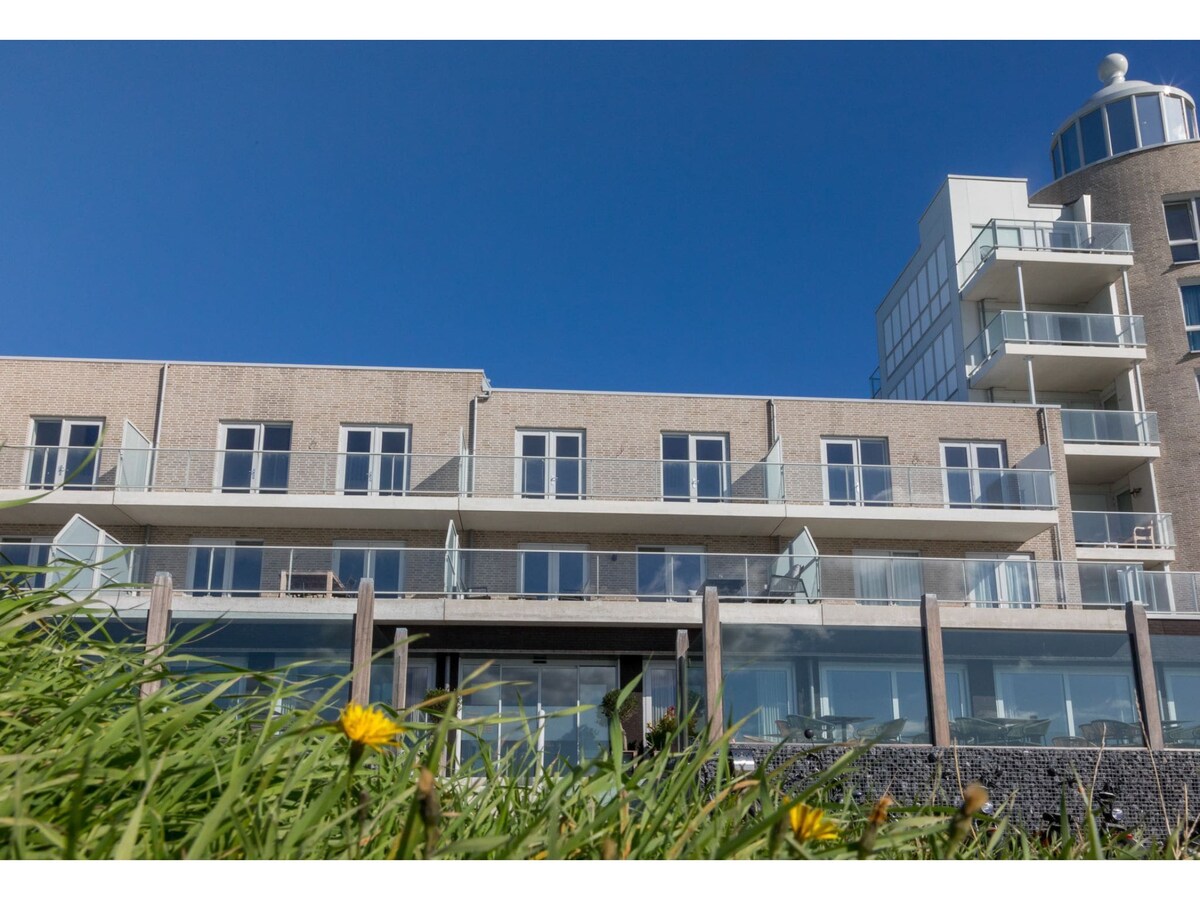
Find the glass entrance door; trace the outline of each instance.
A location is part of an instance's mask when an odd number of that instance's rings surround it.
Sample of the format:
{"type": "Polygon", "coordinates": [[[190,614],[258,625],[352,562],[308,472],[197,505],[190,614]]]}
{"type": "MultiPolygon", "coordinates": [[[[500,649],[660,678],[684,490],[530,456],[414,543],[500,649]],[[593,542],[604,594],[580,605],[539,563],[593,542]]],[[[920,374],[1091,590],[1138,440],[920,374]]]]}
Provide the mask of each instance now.
{"type": "Polygon", "coordinates": [[[98,421],[82,421],[58,419],[42,419],[34,422],[28,481],[31,489],[48,490],[66,482],[63,490],[89,490],[96,484],[98,449],[92,454],[100,439],[102,423],[98,421]]]}
{"type": "Polygon", "coordinates": [[[583,434],[579,432],[522,432],[518,434],[517,486],[520,497],[540,499],[580,499],[584,493],[583,448],[583,434]]]}
{"type": "Polygon", "coordinates": [[[998,443],[948,443],[942,445],[947,503],[952,508],[1000,507],[1005,505],[1003,472],[1004,466],[1004,447],[998,443]]]}
{"type": "MultiPolygon", "coordinates": [[[[464,717],[498,716],[499,723],[477,728],[462,737],[459,748],[460,758],[467,764],[476,753],[486,753],[493,762],[502,760],[519,774],[561,763],[579,764],[598,755],[607,745],[608,726],[598,708],[605,694],[617,687],[617,671],[615,663],[553,661],[542,663],[516,661],[493,664],[481,680],[502,682],[499,687],[464,697],[464,717]],[[591,709],[568,712],[584,705],[591,709]]],[[[463,660],[460,671],[472,671],[482,665],[482,661],[463,660]]]]}
{"type": "Polygon", "coordinates": [[[229,493],[286,493],[289,473],[291,433],[291,424],[222,424],[221,429],[221,450],[217,468],[217,490],[229,493]]]}
{"type": "Polygon", "coordinates": [[[720,502],[728,499],[730,492],[730,478],[726,439],[722,436],[666,434],[662,436],[662,458],[663,496],[665,500],[701,502],[720,502]]]}

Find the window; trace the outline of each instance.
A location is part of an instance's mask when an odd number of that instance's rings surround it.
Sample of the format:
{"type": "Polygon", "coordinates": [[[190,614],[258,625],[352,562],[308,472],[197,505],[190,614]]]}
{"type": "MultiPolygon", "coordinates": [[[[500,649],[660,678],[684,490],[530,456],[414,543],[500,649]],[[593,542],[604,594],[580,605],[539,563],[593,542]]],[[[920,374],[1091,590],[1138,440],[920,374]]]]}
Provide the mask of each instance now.
{"type": "Polygon", "coordinates": [[[215,489],[222,492],[237,493],[287,493],[292,424],[242,423],[221,423],[215,489]]]}
{"type": "Polygon", "coordinates": [[[1102,669],[1060,668],[1047,665],[1022,668],[995,668],[997,714],[1002,719],[1028,719],[1044,716],[1050,719],[1048,733],[1083,738],[1094,744],[1142,744],[1142,739],[1135,710],[1132,677],[1126,673],[1102,669]]]}
{"type": "Polygon", "coordinates": [[[719,502],[728,500],[730,491],[730,477],[727,450],[727,438],[723,436],[696,434],[662,434],[662,483],[664,499],[672,501],[719,502]]]}
{"type": "Polygon", "coordinates": [[[388,426],[342,426],[340,439],[339,474],[339,489],[345,495],[367,495],[402,496],[408,491],[410,450],[409,431],[408,427],[388,426]]]}
{"type": "Polygon", "coordinates": [[[401,596],[404,583],[404,542],[348,541],[334,541],[333,568],[342,590],[348,593],[357,593],[361,580],[366,577],[374,580],[375,597],[394,598],[401,596]]]}
{"type": "MultiPolygon", "coordinates": [[[[929,741],[927,714],[928,705],[924,667],[917,665],[864,663],[860,662],[821,662],[820,667],[820,709],[822,718],[838,728],[833,737],[845,739],[854,735],[853,727],[861,723],[895,723],[899,726],[890,739],[924,743],[929,741]]],[[[946,670],[946,684],[949,713],[952,719],[963,714],[965,695],[965,672],[960,666],[946,670]]],[[[872,731],[868,730],[859,736],[872,736],[872,731]]],[[[875,724],[874,731],[882,730],[880,724],[875,724]]]]}
{"type": "Polygon", "coordinates": [[[1119,154],[1135,149],[1137,145],[1137,138],[1134,123],[1132,97],[1126,97],[1109,104],[1106,109],[1113,154],[1119,154]]]}
{"type": "Polygon", "coordinates": [[[921,564],[919,551],[853,550],[853,562],[855,586],[855,596],[868,604],[881,602],[910,601],[919,601],[923,593],[921,564]]]}
{"type": "Polygon", "coordinates": [[[825,463],[825,501],[832,505],[889,505],[892,501],[892,483],[887,440],[879,438],[827,438],[822,440],[825,463]]]}
{"type": "Polygon", "coordinates": [[[1194,198],[1189,200],[1164,203],[1164,210],[1168,240],[1173,262],[1178,263],[1200,261],[1200,248],[1197,241],[1200,230],[1198,222],[1197,200],[1194,198]]]}
{"type": "Polygon", "coordinates": [[[1200,352],[1200,284],[1182,286],[1181,291],[1183,303],[1185,326],[1189,352],[1195,353],[1200,352]]]}
{"type": "Polygon", "coordinates": [[[1101,109],[1098,108],[1080,119],[1080,128],[1082,136],[1085,164],[1090,164],[1106,158],[1108,154],[1101,109]]]}
{"type": "Polygon", "coordinates": [[[1135,102],[1139,130],[1142,147],[1164,143],[1165,138],[1159,94],[1136,95],[1135,102]]]}
{"type": "Polygon", "coordinates": [[[701,546],[639,546],[637,558],[637,590],[639,599],[643,601],[690,600],[699,594],[705,581],[705,548],[701,546]]]}
{"type": "Polygon", "coordinates": [[[33,419],[27,479],[30,489],[47,490],[64,483],[64,490],[89,490],[96,484],[100,441],[103,425],[101,420],[79,420],[55,418],[33,419]]]}
{"type": "Polygon", "coordinates": [[[516,455],[515,490],[522,498],[549,499],[580,499],[584,493],[584,434],[580,431],[519,431],[516,437],[516,455]]]}
{"type": "MultiPolygon", "coordinates": [[[[47,537],[0,537],[0,566],[47,566],[49,553],[53,538],[47,537]]],[[[41,573],[36,575],[20,576],[13,575],[13,584],[31,588],[43,588],[46,581],[46,573],[41,573]]]]}
{"type": "Polygon", "coordinates": [[[969,600],[973,606],[1018,608],[1036,606],[1036,570],[1031,553],[968,553],[965,565],[969,600]]]}
{"type": "Polygon", "coordinates": [[[196,546],[191,549],[189,556],[189,591],[195,596],[254,596],[262,593],[263,548],[260,540],[228,540],[199,538],[192,541],[196,546]]]}
{"type": "Polygon", "coordinates": [[[540,599],[583,599],[590,591],[586,551],[588,545],[556,544],[530,544],[520,544],[520,593],[525,596],[540,599]]]}
{"type": "Polygon", "coordinates": [[[1004,445],[1000,443],[955,442],[942,444],[946,496],[948,505],[952,508],[1000,507],[1004,505],[1004,445]]]}

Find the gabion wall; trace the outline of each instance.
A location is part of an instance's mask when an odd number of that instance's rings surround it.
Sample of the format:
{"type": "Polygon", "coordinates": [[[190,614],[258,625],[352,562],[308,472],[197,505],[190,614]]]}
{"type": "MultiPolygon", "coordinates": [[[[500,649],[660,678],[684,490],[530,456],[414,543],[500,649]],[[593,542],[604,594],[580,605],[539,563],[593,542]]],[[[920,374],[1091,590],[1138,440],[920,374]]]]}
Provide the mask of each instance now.
{"type": "MultiPolygon", "coordinates": [[[[868,806],[886,791],[901,805],[924,803],[957,806],[961,801],[961,787],[977,780],[986,787],[996,808],[1008,800],[1007,816],[1015,823],[1032,832],[1044,827],[1047,812],[1059,819],[1062,798],[1066,796],[1068,813],[1078,824],[1084,815],[1084,802],[1076,786],[1111,792],[1123,817],[1121,825],[1132,830],[1141,827],[1148,835],[1161,836],[1181,823],[1200,820],[1200,751],[1150,751],[1139,749],[1084,749],[989,747],[932,748],[889,745],[866,749],[832,789],[837,799],[846,796],[868,806]]],[[[775,751],[774,765],[788,765],[784,784],[787,791],[797,791],[844,754],[845,748],[789,744],[779,748],[758,744],[734,744],[734,760],[754,760],[756,764],[775,751]]]]}

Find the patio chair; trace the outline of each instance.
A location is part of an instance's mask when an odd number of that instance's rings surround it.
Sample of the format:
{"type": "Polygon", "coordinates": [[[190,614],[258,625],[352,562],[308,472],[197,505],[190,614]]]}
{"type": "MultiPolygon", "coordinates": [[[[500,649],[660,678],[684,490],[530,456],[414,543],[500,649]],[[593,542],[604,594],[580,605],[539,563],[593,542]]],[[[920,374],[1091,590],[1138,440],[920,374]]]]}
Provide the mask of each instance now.
{"type": "Polygon", "coordinates": [[[1047,733],[1051,724],[1051,719],[1033,719],[1027,723],[1011,729],[1009,733],[1009,742],[1014,744],[1035,745],[1044,745],[1047,733]]]}
{"type": "Polygon", "coordinates": [[[1051,745],[1055,747],[1088,747],[1093,745],[1083,737],[1063,735],[1057,736],[1051,739],[1051,745]]]}
{"type": "Polygon", "coordinates": [[[983,745],[997,745],[1002,743],[1005,735],[1003,729],[997,725],[978,718],[968,717],[958,717],[954,722],[957,732],[957,742],[962,744],[983,745]]]}
{"type": "Polygon", "coordinates": [[[907,720],[906,718],[899,718],[859,730],[858,737],[864,740],[882,743],[899,741],[907,720]]]}
{"type": "Polygon", "coordinates": [[[1200,745],[1200,725],[1195,726],[1179,726],[1164,730],[1164,743],[1174,746],[1195,747],[1200,745]]]}
{"type": "Polygon", "coordinates": [[[795,598],[799,595],[803,595],[810,604],[816,602],[818,598],[809,596],[802,577],[807,568],[815,564],[814,560],[804,565],[798,564],[793,565],[785,575],[773,575],[769,576],[766,592],[769,599],[778,602],[787,602],[787,598],[795,598]]]}

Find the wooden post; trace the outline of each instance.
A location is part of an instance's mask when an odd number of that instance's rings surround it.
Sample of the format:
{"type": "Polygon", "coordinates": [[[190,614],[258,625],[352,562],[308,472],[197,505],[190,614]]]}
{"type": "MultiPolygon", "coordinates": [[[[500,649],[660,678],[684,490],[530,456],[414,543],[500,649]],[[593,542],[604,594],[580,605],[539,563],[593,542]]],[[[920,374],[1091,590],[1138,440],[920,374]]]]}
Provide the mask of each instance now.
{"type": "Polygon", "coordinates": [[[703,652],[705,670],[706,698],[709,738],[714,740],[722,734],[724,719],[721,695],[722,677],[720,615],[717,589],[713,586],[707,586],[704,591],[702,610],[703,652]]]}
{"type": "MultiPolygon", "coordinates": [[[[169,572],[157,572],[151,590],[146,633],[146,666],[151,667],[162,653],[168,636],[173,586],[172,577],[169,572]]],[[[142,683],[140,691],[142,697],[147,697],[158,691],[162,686],[161,679],[142,683]]]]}
{"type": "Polygon", "coordinates": [[[1147,747],[1152,750],[1164,750],[1162,722],[1152,656],[1147,614],[1144,605],[1129,600],[1125,607],[1127,628],[1131,641],[1137,693],[1142,715],[1141,720],[1146,733],[1147,747]]]}
{"type": "Polygon", "coordinates": [[[366,707],[369,701],[370,691],[371,660],[373,647],[374,617],[374,596],[373,579],[365,578],[359,582],[356,611],[354,621],[354,633],[352,653],[352,666],[351,701],[366,707]]]}
{"type": "Polygon", "coordinates": [[[408,628],[397,628],[394,635],[395,643],[393,650],[393,687],[392,702],[393,708],[398,710],[406,706],[408,654],[408,628]]]}
{"type": "MultiPolygon", "coordinates": [[[[676,693],[676,709],[679,722],[684,722],[691,711],[688,694],[688,654],[690,646],[690,641],[687,629],[678,629],[676,633],[676,645],[675,649],[677,686],[676,693]]],[[[677,742],[676,750],[681,752],[685,749],[690,737],[685,727],[680,733],[677,742]]]]}
{"type": "Polygon", "coordinates": [[[951,742],[942,632],[940,622],[940,611],[936,594],[922,594],[921,617],[929,720],[931,743],[936,746],[949,746],[951,742]]]}

